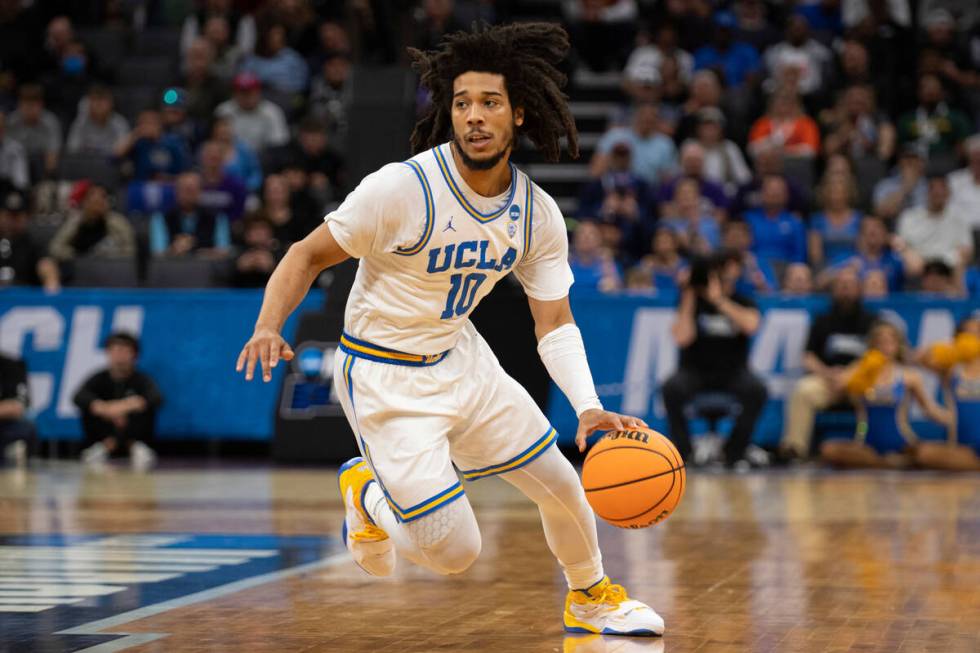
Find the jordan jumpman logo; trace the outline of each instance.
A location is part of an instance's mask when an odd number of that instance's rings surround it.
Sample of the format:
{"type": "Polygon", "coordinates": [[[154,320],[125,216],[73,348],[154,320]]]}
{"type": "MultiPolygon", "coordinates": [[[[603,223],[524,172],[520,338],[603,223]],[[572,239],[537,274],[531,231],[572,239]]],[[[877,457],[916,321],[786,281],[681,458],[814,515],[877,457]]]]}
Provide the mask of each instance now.
{"type": "Polygon", "coordinates": [[[456,231],[452,224],[453,216],[451,216],[447,225],[443,230],[443,232],[450,230],[456,231]]]}

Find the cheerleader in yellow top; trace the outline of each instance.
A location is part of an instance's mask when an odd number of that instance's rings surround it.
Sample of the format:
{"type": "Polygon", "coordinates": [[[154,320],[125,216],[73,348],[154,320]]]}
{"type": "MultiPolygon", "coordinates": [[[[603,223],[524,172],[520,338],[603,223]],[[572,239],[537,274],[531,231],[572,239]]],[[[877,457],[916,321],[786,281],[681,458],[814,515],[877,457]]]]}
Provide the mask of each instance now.
{"type": "Polygon", "coordinates": [[[853,440],[829,440],[821,446],[821,455],[826,462],[839,467],[874,467],[903,468],[912,465],[918,440],[908,423],[908,409],[913,398],[921,406],[929,419],[948,425],[951,418],[949,412],[932,400],[924,388],[921,375],[904,364],[905,339],[901,331],[889,322],[879,322],[869,331],[869,351],[844,374],[847,392],[855,406],[858,417],[857,431],[853,440]]]}
{"type": "Polygon", "coordinates": [[[943,381],[943,400],[951,417],[947,442],[924,442],[916,449],[916,465],[926,468],[956,471],[980,471],[980,375],[980,312],[976,312],[958,324],[956,339],[951,343],[936,343],[920,355],[920,361],[940,375],[943,381]]]}

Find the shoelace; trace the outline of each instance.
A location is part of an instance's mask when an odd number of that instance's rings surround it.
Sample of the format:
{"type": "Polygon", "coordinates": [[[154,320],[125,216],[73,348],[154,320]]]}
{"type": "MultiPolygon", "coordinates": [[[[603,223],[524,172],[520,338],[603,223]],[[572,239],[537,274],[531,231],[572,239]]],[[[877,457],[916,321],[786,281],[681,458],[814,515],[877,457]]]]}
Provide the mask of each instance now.
{"type": "Polygon", "coordinates": [[[609,583],[603,590],[596,602],[613,605],[617,605],[624,601],[628,600],[628,596],[625,589],[622,585],[609,583]]]}
{"type": "Polygon", "coordinates": [[[375,542],[382,541],[388,538],[387,533],[380,528],[367,522],[362,530],[349,534],[352,541],[375,542]]]}

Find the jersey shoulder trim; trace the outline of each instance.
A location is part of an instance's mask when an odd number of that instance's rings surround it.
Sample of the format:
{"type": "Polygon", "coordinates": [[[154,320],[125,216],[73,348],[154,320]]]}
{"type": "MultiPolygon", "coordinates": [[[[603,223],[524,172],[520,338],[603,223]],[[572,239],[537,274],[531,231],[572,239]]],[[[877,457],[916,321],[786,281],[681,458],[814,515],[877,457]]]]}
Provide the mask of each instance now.
{"type": "Polygon", "coordinates": [[[522,256],[522,260],[528,255],[531,246],[533,234],[533,230],[532,226],[534,213],[534,185],[527,174],[522,173],[525,185],[525,211],[524,242],[522,256]]]}
{"type": "Polygon", "coordinates": [[[477,210],[467,199],[454,178],[441,145],[432,149],[441,174],[446,185],[459,204],[468,214],[481,223],[488,223],[498,218],[508,210],[512,203],[518,185],[517,180],[517,169],[510,163],[512,180],[508,198],[499,210],[484,214],[477,210]]]}
{"type": "Polygon", "coordinates": [[[403,256],[410,256],[422,251],[432,235],[435,218],[434,213],[434,207],[432,191],[422,166],[415,159],[411,159],[402,163],[412,169],[422,188],[425,205],[426,216],[424,229],[420,238],[415,244],[407,247],[397,247],[394,253],[403,256]]]}

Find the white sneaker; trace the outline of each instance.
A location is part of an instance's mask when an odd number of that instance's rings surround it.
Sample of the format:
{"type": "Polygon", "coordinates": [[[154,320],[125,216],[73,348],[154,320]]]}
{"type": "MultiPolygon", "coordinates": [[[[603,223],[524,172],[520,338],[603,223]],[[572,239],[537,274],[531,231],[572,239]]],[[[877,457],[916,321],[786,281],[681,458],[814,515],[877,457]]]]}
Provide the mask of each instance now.
{"type": "Polygon", "coordinates": [[[134,471],[146,471],[155,466],[157,459],[157,455],[152,449],[142,442],[134,442],[130,447],[130,460],[131,466],[134,471]]]}
{"type": "Polygon", "coordinates": [[[645,636],[662,635],[665,628],[664,620],[651,608],[642,602],[630,599],[622,585],[612,584],[608,577],[604,577],[600,582],[585,590],[570,590],[566,598],[564,617],[564,627],[567,632],[635,636],[645,636]]]}
{"type": "Polygon", "coordinates": [[[4,458],[13,464],[16,468],[22,468],[26,467],[28,456],[27,443],[23,440],[18,440],[4,447],[4,458]]]}
{"type": "Polygon", "coordinates": [[[388,534],[373,521],[364,504],[365,495],[370,484],[376,482],[369,467],[360,456],[346,462],[339,470],[338,481],[345,507],[346,513],[342,528],[342,538],[357,565],[369,574],[376,576],[388,576],[394,572],[396,561],[394,546],[388,534]]]}
{"type": "Polygon", "coordinates": [[[721,459],[722,439],[715,435],[704,435],[696,438],[693,441],[692,461],[695,466],[706,466],[721,459]]]}
{"type": "Polygon", "coordinates": [[[100,466],[105,465],[108,459],[108,450],[100,441],[81,451],[81,461],[87,465],[94,466],[100,466]]]}

